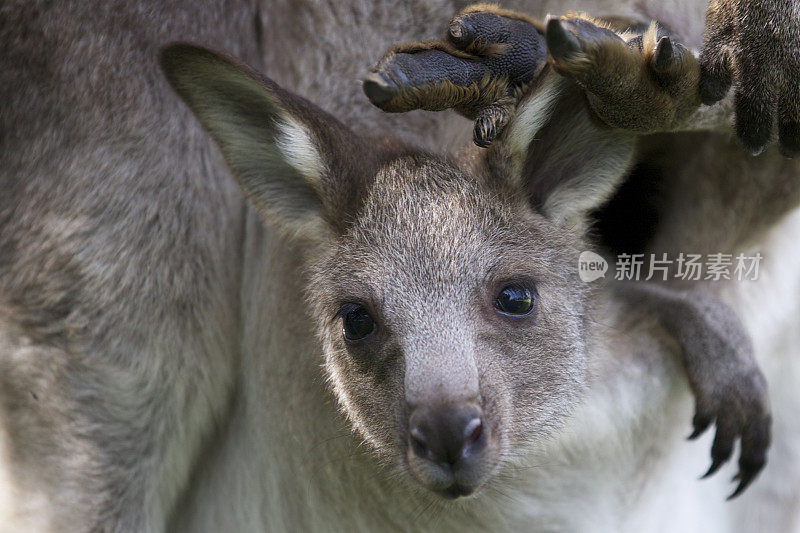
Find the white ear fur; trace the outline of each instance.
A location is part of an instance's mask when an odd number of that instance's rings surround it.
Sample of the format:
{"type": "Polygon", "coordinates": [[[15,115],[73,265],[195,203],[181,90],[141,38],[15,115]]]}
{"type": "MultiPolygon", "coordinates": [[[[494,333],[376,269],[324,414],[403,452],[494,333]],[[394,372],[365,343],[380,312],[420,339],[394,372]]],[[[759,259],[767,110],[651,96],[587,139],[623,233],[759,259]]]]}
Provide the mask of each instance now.
{"type": "Polygon", "coordinates": [[[528,98],[510,125],[507,134],[507,145],[514,159],[523,161],[535,136],[549,121],[556,105],[560,99],[567,85],[566,80],[559,77],[555,77],[539,87],[537,91],[528,98]]]}
{"type": "MultiPolygon", "coordinates": [[[[300,117],[295,115],[299,100],[266,79],[258,79],[256,74],[245,67],[212,51],[190,45],[178,44],[166,48],[161,54],[161,63],[168,80],[217,142],[235,178],[264,218],[289,235],[314,239],[324,235],[327,229],[323,214],[323,181],[328,169],[311,130],[300,117]]],[[[300,113],[316,113],[316,109],[308,103],[300,113]]]]}
{"type": "Polygon", "coordinates": [[[310,135],[303,126],[290,117],[284,117],[282,122],[277,123],[278,134],[275,141],[278,148],[288,163],[307,179],[313,182],[321,180],[328,170],[310,135]]]}

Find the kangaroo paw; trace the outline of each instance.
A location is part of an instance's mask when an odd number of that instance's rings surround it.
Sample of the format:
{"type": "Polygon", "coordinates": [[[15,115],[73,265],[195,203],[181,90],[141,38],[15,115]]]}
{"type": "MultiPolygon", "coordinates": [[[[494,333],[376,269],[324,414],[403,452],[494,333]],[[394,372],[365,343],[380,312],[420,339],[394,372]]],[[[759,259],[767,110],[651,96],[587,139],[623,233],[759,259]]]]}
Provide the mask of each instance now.
{"type": "Polygon", "coordinates": [[[639,309],[658,318],[660,324],[679,344],[688,381],[695,398],[694,429],[688,439],[695,439],[704,433],[712,424],[716,425],[716,432],[711,451],[712,464],[703,477],[711,476],[732,457],[735,440],[740,439],[739,472],[735,479],[739,484],[729,498],[733,498],[742,493],[764,467],[770,442],[771,421],[766,381],[757,365],[751,341],[743,323],[729,306],[716,298],[693,291],[683,291],[651,283],[635,283],[617,285],[617,294],[639,309]]]}
{"type": "Polygon", "coordinates": [[[797,4],[791,0],[775,0],[768,2],[735,2],[728,0],[712,0],[709,4],[706,20],[705,42],[700,55],[701,72],[700,89],[704,103],[711,104],[725,97],[732,85],[735,93],[736,132],[743,146],[753,154],[760,154],[773,139],[774,122],[778,122],[778,146],[781,153],[790,158],[800,154],[800,66],[797,51],[800,46],[800,22],[797,16],[797,4]]]}
{"type": "Polygon", "coordinates": [[[694,430],[689,438],[694,439],[706,431],[712,423],[716,425],[716,432],[711,451],[712,464],[703,477],[708,477],[717,471],[732,455],[734,442],[740,438],[739,472],[735,479],[739,484],[728,499],[738,496],[755,478],[764,466],[770,442],[771,419],[765,378],[757,366],[752,345],[743,325],[733,310],[721,301],[698,295],[690,295],[675,306],[676,311],[671,318],[666,316],[682,346],[684,361],[688,379],[695,396],[696,408],[693,422],[694,430]]]}
{"type": "MultiPolygon", "coordinates": [[[[739,483],[728,499],[734,498],[743,492],[756,477],[766,464],[766,455],[769,447],[771,422],[766,395],[766,384],[762,375],[754,365],[743,364],[720,370],[714,377],[693,375],[691,362],[687,367],[696,398],[696,412],[693,422],[694,430],[689,439],[697,438],[714,422],[716,426],[716,432],[711,451],[712,464],[702,478],[710,477],[731,457],[735,440],[741,440],[738,474],[733,479],[739,483]]],[[[687,357],[708,357],[707,354],[687,354],[687,357]]]]}
{"type": "Polygon", "coordinates": [[[445,36],[439,40],[402,44],[390,49],[363,82],[364,91],[373,104],[387,112],[403,112],[415,109],[442,110],[451,108],[475,121],[474,140],[478,146],[487,147],[507,123],[526,87],[547,63],[542,24],[526,16],[492,6],[478,5],[466,9],[451,20],[445,36]]]}
{"type": "Polygon", "coordinates": [[[551,63],[557,72],[574,80],[585,89],[591,106],[600,119],[612,127],[647,132],[671,129],[687,118],[701,104],[698,89],[699,65],[690,51],[661,32],[654,22],[644,34],[625,41],[622,36],[598,23],[583,17],[549,18],[546,27],[546,37],[551,63]]]}

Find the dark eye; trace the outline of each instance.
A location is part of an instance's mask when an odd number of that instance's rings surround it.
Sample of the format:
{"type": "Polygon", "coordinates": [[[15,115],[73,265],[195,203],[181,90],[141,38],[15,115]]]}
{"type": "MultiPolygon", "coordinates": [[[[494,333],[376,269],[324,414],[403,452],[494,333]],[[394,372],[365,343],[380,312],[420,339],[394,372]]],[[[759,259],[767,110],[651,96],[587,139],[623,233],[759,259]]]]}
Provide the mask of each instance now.
{"type": "Polygon", "coordinates": [[[343,319],[343,335],[346,340],[352,342],[361,340],[368,336],[376,329],[376,325],[370,314],[363,306],[357,305],[349,305],[342,308],[339,313],[343,319]]]}
{"type": "Polygon", "coordinates": [[[504,287],[499,293],[494,302],[495,307],[504,314],[519,316],[527,315],[532,311],[534,304],[534,292],[531,288],[518,284],[512,284],[504,287]]]}

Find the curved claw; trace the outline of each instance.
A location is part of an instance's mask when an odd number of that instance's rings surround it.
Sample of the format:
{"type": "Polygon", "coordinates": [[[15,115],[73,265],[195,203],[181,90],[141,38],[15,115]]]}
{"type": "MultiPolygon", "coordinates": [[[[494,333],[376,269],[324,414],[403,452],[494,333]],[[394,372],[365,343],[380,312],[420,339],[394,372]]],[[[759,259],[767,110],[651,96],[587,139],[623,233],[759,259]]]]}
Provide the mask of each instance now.
{"type": "Polygon", "coordinates": [[[725,416],[718,416],[716,421],[717,425],[717,430],[711,450],[712,463],[709,469],[700,479],[706,479],[712,475],[725,463],[730,459],[733,451],[733,443],[738,434],[737,426],[732,418],[725,416]]]}
{"type": "Polygon", "coordinates": [[[744,475],[740,473],[731,480],[735,481],[739,480],[739,483],[736,488],[726,499],[727,502],[737,497],[744,492],[744,491],[755,478],[758,473],[744,475]]]}
{"type": "Polygon", "coordinates": [[[490,146],[496,135],[496,130],[494,121],[486,117],[478,117],[475,122],[473,133],[473,140],[476,145],[483,148],[490,146]]]}
{"type": "Polygon", "coordinates": [[[545,37],[550,54],[555,58],[564,58],[577,53],[581,51],[580,42],[572,33],[567,30],[559,19],[555,18],[547,20],[545,37]]]}
{"type": "Polygon", "coordinates": [[[704,433],[710,425],[713,420],[713,417],[705,414],[698,413],[695,414],[693,421],[693,430],[692,434],[687,437],[687,440],[694,440],[704,433]]]}
{"type": "Polygon", "coordinates": [[[695,440],[704,433],[708,426],[709,425],[704,425],[706,426],[695,426],[692,433],[685,439],[687,440],[695,440]]]}
{"type": "Polygon", "coordinates": [[[713,459],[710,467],[706,473],[698,479],[706,479],[713,475],[728,459],[713,459]]]}
{"type": "Polygon", "coordinates": [[[363,81],[362,87],[365,94],[374,105],[380,108],[394,98],[399,90],[396,84],[384,76],[377,72],[372,72],[363,81]]]}
{"type": "Polygon", "coordinates": [[[736,91],[734,98],[734,103],[736,111],[735,124],[736,134],[744,148],[754,156],[762,154],[767,149],[772,130],[773,117],[771,107],[771,102],[758,97],[754,97],[752,92],[736,91]]]}
{"type": "Polygon", "coordinates": [[[745,489],[749,484],[751,480],[742,480],[734,491],[734,492],[729,495],[726,499],[727,502],[739,496],[745,489]]]}
{"type": "Polygon", "coordinates": [[[740,481],[733,493],[728,496],[727,500],[733,499],[740,495],[756,478],[764,467],[766,463],[764,456],[759,460],[745,465],[742,460],[740,463],[740,472],[734,477],[732,481],[740,481]]]}
{"type": "Polygon", "coordinates": [[[664,36],[659,41],[656,47],[652,61],[653,69],[659,72],[664,72],[678,59],[675,54],[670,38],[668,36],[664,36]]]}
{"type": "Polygon", "coordinates": [[[739,484],[732,494],[726,499],[730,500],[741,494],[759,474],[766,464],[766,452],[770,443],[770,435],[771,417],[767,416],[746,426],[741,436],[741,455],[739,461],[739,471],[732,481],[738,480],[739,484]]]}

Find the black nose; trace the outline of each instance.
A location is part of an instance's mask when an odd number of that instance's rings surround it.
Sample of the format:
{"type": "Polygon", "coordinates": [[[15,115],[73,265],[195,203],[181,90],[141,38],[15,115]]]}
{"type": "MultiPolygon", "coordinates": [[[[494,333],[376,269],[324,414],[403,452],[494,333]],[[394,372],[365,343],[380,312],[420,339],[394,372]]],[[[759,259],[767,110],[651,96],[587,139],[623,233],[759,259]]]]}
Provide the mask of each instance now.
{"type": "Polygon", "coordinates": [[[484,447],[486,440],[484,424],[481,411],[477,406],[476,405],[446,406],[415,409],[410,418],[409,423],[410,444],[414,454],[421,458],[434,462],[454,466],[461,460],[477,453],[484,447]]]}

